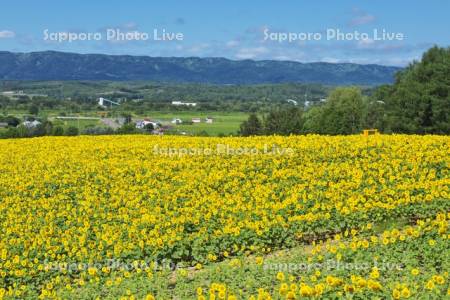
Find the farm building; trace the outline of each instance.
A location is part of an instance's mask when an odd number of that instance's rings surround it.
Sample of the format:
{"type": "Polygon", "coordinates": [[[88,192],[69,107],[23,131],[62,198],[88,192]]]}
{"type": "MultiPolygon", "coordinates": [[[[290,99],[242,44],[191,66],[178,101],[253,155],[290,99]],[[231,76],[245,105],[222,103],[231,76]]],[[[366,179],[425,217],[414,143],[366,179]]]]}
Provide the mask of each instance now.
{"type": "Polygon", "coordinates": [[[178,101],[172,101],[172,105],[177,106],[191,106],[193,107],[197,106],[197,103],[186,102],[178,101]]]}
{"type": "Polygon", "coordinates": [[[26,121],[21,124],[23,125],[27,128],[33,128],[38,126],[42,123],[39,121],[36,120],[32,121],[26,121]]]}
{"type": "Polygon", "coordinates": [[[136,122],[136,128],[141,129],[145,129],[147,125],[151,124],[153,127],[155,129],[161,126],[160,125],[160,124],[156,122],[148,120],[140,120],[136,122]]]}

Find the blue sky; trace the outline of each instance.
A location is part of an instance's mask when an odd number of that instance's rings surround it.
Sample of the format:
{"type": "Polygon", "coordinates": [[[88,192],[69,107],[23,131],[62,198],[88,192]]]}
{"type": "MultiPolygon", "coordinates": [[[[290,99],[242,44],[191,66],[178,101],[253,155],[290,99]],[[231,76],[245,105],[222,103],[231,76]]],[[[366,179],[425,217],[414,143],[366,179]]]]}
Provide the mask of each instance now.
{"type": "Polygon", "coordinates": [[[266,1],[260,0],[196,1],[168,0],[155,2],[147,0],[123,1],[112,0],[106,1],[6,0],[1,4],[0,17],[0,51],[26,52],[48,50],[85,53],[128,54],[132,55],[222,57],[233,59],[276,59],[280,60],[373,63],[402,66],[420,57],[425,50],[433,45],[450,46],[450,17],[450,1],[441,0],[353,1],[304,1],[300,0],[266,1]],[[98,40],[60,42],[53,40],[45,40],[44,29],[51,33],[99,33],[103,36],[98,40]],[[147,33],[150,38],[146,40],[123,41],[106,39],[106,29],[119,30],[123,33],[134,32],[147,33]],[[183,39],[176,41],[153,41],[155,28],[159,38],[162,31],[183,34],[183,39]],[[404,39],[375,40],[373,33],[375,29],[380,33],[383,29],[390,34],[404,34],[404,39]],[[349,34],[350,38],[343,40],[327,39],[327,30],[349,34]],[[280,34],[290,34],[298,38],[290,41],[279,41],[280,34]],[[299,39],[309,33],[322,35],[318,40],[299,39]],[[354,38],[357,33],[368,34],[364,39],[354,38]]]}

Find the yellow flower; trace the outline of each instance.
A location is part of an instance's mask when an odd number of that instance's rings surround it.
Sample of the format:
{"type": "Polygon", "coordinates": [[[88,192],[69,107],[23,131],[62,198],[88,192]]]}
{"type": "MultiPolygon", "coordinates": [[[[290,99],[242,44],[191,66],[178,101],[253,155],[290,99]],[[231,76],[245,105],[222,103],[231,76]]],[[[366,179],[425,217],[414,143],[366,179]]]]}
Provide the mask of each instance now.
{"type": "Polygon", "coordinates": [[[257,265],[262,265],[264,261],[263,257],[256,257],[256,259],[255,260],[257,265]]]}
{"type": "Polygon", "coordinates": [[[414,267],[411,271],[411,273],[413,276],[417,276],[420,272],[419,269],[415,268],[414,267]]]}
{"type": "Polygon", "coordinates": [[[279,281],[283,281],[285,280],[285,276],[283,272],[278,272],[276,276],[276,277],[279,281]]]}
{"type": "Polygon", "coordinates": [[[197,295],[199,296],[203,294],[203,289],[200,287],[199,286],[196,290],[197,295]]]}
{"type": "Polygon", "coordinates": [[[369,279],[367,282],[368,287],[372,290],[381,290],[382,287],[380,283],[376,281],[372,280],[369,279]]]}
{"type": "Polygon", "coordinates": [[[400,299],[401,295],[401,292],[399,290],[395,289],[394,289],[392,293],[393,300],[394,299],[400,299]]]}
{"type": "Polygon", "coordinates": [[[280,285],[279,292],[281,295],[285,295],[287,292],[289,288],[288,287],[287,283],[283,283],[280,285]]]}
{"type": "Polygon", "coordinates": [[[289,291],[286,296],[286,299],[290,299],[288,300],[294,299],[296,298],[295,293],[296,292],[290,291],[289,291]]]}
{"type": "Polygon", "coordinates": [[[426,284],[426,289],[430,290],[434,289],[435,285],[433,281],[431,280],[429,280],[426,284]]]}
{"type": "Polygon", "coordinates": [[[379,269],[375,268],[371,271],[370,276],[372,279],[378,279],[380,275],[378,270],[379,269]]]}
{"type": "Polygon", "coordinates": [[[436,244],[435,240],[431,239],[428,241],[428,243],[430,246],[434,246],[436,244]]]}
{"type": "Polygon", "coordinates": [[[437,275],[433,276],[433,278],[434,282],[440,285],[444,284],[445,282],[445,281],[444,277],[439,275],[437,275]]]}
{"type": "Polygon", "coordinates": [[[364,288],[367,284],[366,280],[362,278],[360,278],[357,282],[357,283],[360,288],[364,288]]]}
{"type": "Polygon", "coordinates": [[[344,291],[348,293],[352,293],[356,290],[355,289],[353,285],[349,285],[347,283],[344,287],[344,291]]]}
{"type": "Polygon", "coordinates": [[[310,296],[313,295],[314,291],[310,286],[306,285],[302,285],[300,288],[300,295],[304,297],[310,296]]]}
{"type": "Polygon", "coordinates": [[[321,283],[320,283],[314,286],[314,293],[316,296],[320,296],[322,293],[323,295],[323,293],[325,289],[325,285],[321,283]]]}
{"type": "Polygon", "coordinates": [[[97,270],[95,268],[89,267],[88,270],[88,274],[92,276],[94,276],[96,274],[97,270]]]}
{"type": "Polygon", "coordinates": [[[401,296],[404,298],[408,298],[412,295],[411,294],[410,290],[406,287],[404,287],[401,291],[401,296]]]}

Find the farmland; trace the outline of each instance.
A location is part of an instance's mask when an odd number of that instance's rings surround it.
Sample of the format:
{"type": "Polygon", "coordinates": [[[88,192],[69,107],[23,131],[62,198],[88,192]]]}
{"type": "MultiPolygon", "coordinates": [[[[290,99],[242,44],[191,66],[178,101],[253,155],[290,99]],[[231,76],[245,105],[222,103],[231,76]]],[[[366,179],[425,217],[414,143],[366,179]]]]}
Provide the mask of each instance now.
{"type": "Polygon", "coordinates": [[[448,264],[449,160],[450,138],[442,136],[377,135],[366,137],[360,135],[335,137],[311,135],[283,137],[222,138],[159,136],[49,137],[0,141],[0,288],[0,297],[13,298],[73,298],[91,296],[132,299],[251,298],[269,299],[292,298],[299,295],[329,297],[358,295],[364,297],[425,296],[441,300],[448,291],[448,264]],[[350,263],[372,263],[371,267],[350,271],[337,268],[331,271],[317,266],[306,273],[298,269],[287,270],[269,267],[283,263],[319,263],[330,259],[350,263]],[[402,266],[401,270],[387,271],[381,261],[402,266]],[[377,268],[373,266],[374,260],[381,262],[377,268]]]}

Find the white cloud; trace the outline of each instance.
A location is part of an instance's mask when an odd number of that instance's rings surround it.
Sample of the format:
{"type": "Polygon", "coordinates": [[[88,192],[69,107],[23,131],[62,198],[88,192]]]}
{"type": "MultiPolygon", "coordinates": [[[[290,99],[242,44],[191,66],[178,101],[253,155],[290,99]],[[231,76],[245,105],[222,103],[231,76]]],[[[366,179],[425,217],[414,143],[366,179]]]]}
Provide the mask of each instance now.
{"type": "Polygon", "coordinates": [[[193,46],[187,49],[191,54],[198,55],[203,55],[206,50],[212,46],[208,43],[202,43],[193,46]]]}
{"type": "Polygon", "coordinates": [[[11,38],[15,37],[15,33],[12,31],[7,30],[4,30],[0,31],[0,38],[11,38]]]}
{"type": "Polygon", "coordinates": [[[361,49],[368,48],[372,48],[374,45],[375,41],[373,39],[367,38],[369,39],[362,39],[357,42],[357,47],[361,49]]]}
{"type": "Polygon", "coordinates": [[[368,24],[374,22],[376,18],[372,15],[365,12],[357,8],[356,7],[353,11],[353,13],[354,17],[350,20],[349,25],[352,26],[356,26],[368,24]]]}
{"type": "Polygon", "coordinates": [[[239,42],[235,40],[230,40],[232,41],[228,41],[226,44],[226,46],[230,48],[235,47],[239,45],[239,42]]]}
{"type": "Polygon", "coordinates": [[[341,62],[341,60],[337,58],[333,57],[323,57],[321,61],[331,63],[337,63],[341,62]]]}
{"type": "Polygon", "coordinates": [[[351,24],[355,26],[358,25],[362,25],[370,23],[374,21],[375,19],[376,18],[372,15],[367,14],[365,15],[359,16],[352,19],[351,24]]]}
{"type": "Polygon", "coordinates": [[[138,24],[134,22],[131,21],[131,22],[126,23],[121,26],[119,27],[121,27],[128,30],[135,30],[138,26],[138,24]]]}
{"type": "Polygon", "coordinates": [[[260,55],[267,53],[269,50],[265,47],[253,47],[249,48],[241,48],[235,56],[239,59],[251,59],[256,58],[260,55]]]}

